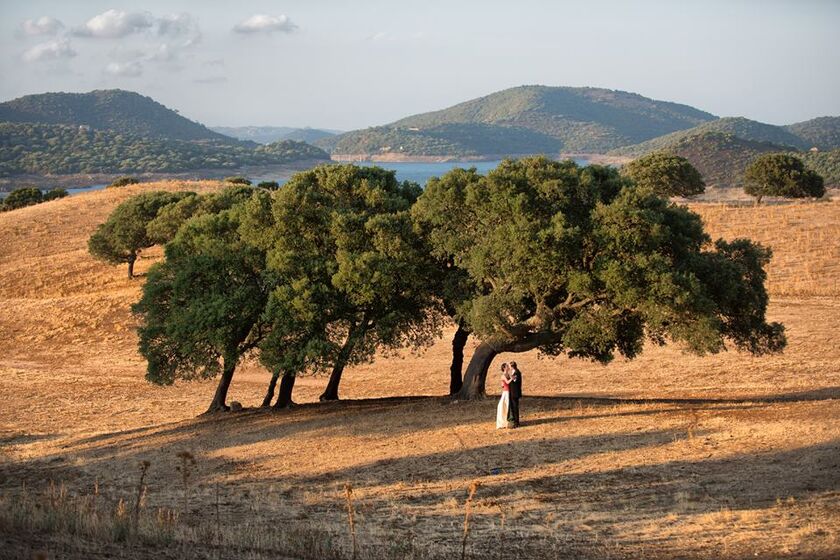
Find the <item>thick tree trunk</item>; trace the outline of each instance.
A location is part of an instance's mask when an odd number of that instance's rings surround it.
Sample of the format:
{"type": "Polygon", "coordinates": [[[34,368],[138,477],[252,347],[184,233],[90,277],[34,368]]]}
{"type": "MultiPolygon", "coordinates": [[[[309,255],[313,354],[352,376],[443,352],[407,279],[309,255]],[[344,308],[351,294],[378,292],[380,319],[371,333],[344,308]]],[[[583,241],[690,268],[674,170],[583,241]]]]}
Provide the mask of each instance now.
{"type": "Polygon", "coordinates": [[[347,360],[345,359],[339,358],[336,362],[332,371],[325,391],[320,396],[318,400],[322,402],[339,400],[338,391],[339,386],[345,365],[347,360]]]}
{"type": "Polygon", "coordinates": [[[319,398],[320,402],[339,400],[338,390],[342,375],[357,340],[355,328],[350,330],[346,341],[337,358],[330,376],[327,387],[319,398]]]}
{"type": "Polygon", "coordinates": [[[229,355],[224,357],[223,373],[218,385],[215,395],[206,413],[211,413],[230,410],[226,403],[227,392],[230,386],[235,369],[237,360],[236,356],[229,355]]]}
{"type": "Polygon", "coordinates": [[[278,380],[280,376],[279,370],[274,372],[270,380],[267,390],[266,394],[261,405],[262,408],[269,407],[274,396],[276,385],[278,380]]]}
{"type": "Polygon", "coordinates": [[[136,255],[132,255],[129,257],[128,264],[128,277],[129,279],[133,279],[134,275],[134,267],[136,259],[136,255]]]}
{"type": "Polygon", "coordinates": [[[462,372],[463,366],[464,348],[470,333],[460,324],[459,324],[452,341],[452,360],[450,370],[450,384],[449,395],[456,395],[461,389],[463,385],[462,372]]]}
{"type": "Polygon", "coordinates": [[[290,408],[294,403],[292,400],[292,391],[295,383],[296,377],[294,374],[285,373],[282,378],[278,398],[274,406],[275,409],[290,408]]]}
{"type": "Polygon", "coordinates": [[[492,345],[486,342],[482,342],[476,349],[468,365],[464,378],[462,387],[456,396],[459,400],[465,400],[480,399],[486,396],[485,390],[487,373],[493,360],[499,353],[492,345]]]}

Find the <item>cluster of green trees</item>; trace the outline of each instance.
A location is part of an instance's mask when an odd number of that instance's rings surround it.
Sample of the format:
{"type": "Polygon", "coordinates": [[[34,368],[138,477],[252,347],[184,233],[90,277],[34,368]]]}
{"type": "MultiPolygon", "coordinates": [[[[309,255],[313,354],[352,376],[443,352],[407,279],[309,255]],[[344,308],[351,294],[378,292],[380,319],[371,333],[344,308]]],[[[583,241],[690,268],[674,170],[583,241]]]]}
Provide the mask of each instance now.
{"type": "Polygon", "coordinates": [[[823,177],[811,170],[805,168],[805,164],[798,158],[788,154],[777,153],[759,156],[746,169],[744,178],[745,182],[745,192],[750,195],[756,197],[756,201],[759,205],[764,196],[776,196],[788,198],[820,198],[825,194],[825,190],[823,177]]]}
{"type": "Polygon", "coordinates": [[[255,354],[272,375],[264,403],[271,403],[278,379],[282,379],[276,406],[288,406],[296,375],[330,372],[322,400],[338,399],[341,376],[347,365],[372,360],[376,352],[430,345],[448,320],[456,323],[450,383],[451,394],[463,399],[483,397],[488,368],[498,353],[536,350],[608,362],[618,353],[631,359],[641,351],[644,339],[661,345],[670,340],[695,353],[719,352],[728,345],[756,354],[781,351],[785,344],[783,325],[765,321],[768,298],[763,282],[771,251],[747,240],[711,242],[697,215],[609,168],[534,158],[506,161],[483,177],[474,169],[456,169],[429,182],[424,192],[415,183],[397,181],[393,172],[374,167],[327,165],[294,175],[283,188],[272,191],[243,187],[213,195],[150,193],[124,203],[93,237],[122,238],[115,225],[127,220],[138,222],[136,238],[142,243],[165,242],[165,259],[151,267],[140,301],[133,307],[139,318],[140,351],[148,360],[147,379],[158,384],[222,374],[209,411],[223,410],[237,363],[245,354],[255,354]],[[462,377],[463,349],[470,335],[479,342],[462,377]],[[157,212],[142,213],[158,204],[157,212]]]}
{"type": "Polygon", "coordinates": [[[4,198],[0,198],[0,212],[10,211],[16,209],[41,203],[65,197],[69,194],[64,188],[57,188],[44,192],[40,189],[35,187],[24,187],[13,190],[4,198]]]}
{"type": "Polygon", "coordinates": [[[247,165],[283,164],[303,160],[328,160],[329,156],[323,150],[302,142],[282,141],[265,146],[252,146],[214,140],[192,141],[140,136],[108,130],[94,130],[76,126],[22,123],[0,123],[0,177],[22,174],[121,173],[176,172],[204,169],[232,169],[247,165]]]}

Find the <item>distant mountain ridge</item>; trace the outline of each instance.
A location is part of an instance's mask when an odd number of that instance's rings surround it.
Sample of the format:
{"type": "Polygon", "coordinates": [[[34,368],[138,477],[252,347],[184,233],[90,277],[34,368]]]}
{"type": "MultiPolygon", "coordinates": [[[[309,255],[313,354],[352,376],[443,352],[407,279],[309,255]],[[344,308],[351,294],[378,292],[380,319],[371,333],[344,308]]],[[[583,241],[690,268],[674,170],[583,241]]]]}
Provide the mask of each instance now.
{"type": "Polygon", "coordinates": [[[634,93],[598,88],[582,87],[519,86],[461,103],[442,110],[407,117],[384,126],[355,131],[318,141],[317,144],[337,154],[356,154],[401,153],[408,155],[439,155],[428,151],[433,147],[453,150],[462,155],[549,152],[603,152],[621,146],[639,142],[716,119],[714,115],[686,105],[650,99],[634,93]],[[476,136],[477,130],[500,140],[495,149],[476,136]],[[521,142],[524,135],[530,135],[536,150],[521,142]],[[506,135],[518,136],[520,140],[509,141],[506,135]]]}
{"type": "Polygon", "coordinates": [[[339,131],[305,127],[301,128],[293,127],[255,126],[229,127],[215,126],[209,129],[222,134],[242,140],[266,144],[282,140],[304,141],[310,143],[336,135],[339,131]]]}
{"type": "Polygon", "coordinates": [[[691,137],[711,133],[718,133],[732,135],[744,140],[762,143],[770,143],[782,147],[797,149],[808,149],[813,145],[801,137],[791,132],[784,127],[772,125],[740,117],[727,117],[701,124],[692,128],[671,133],[636,144],[622,147],[610,151],[611,154],[633,156],[639,156],[654,151],[667,149],[691,137]]]}
{"type": "Polygon", "coordinates": [[[209,140],[226,143],[242,143],[227,136],[213,131],[201,124],[188,119],[150,98],[134,92],[117,89],[109,90],[96,90],[85,93],[73,93],[57,92],[29,95],[0,103],[0,122],[87,126],[97,130],[107,130],[144,137],[191,141],[204,141],[209,140]]]}
{"type": "Polygon", "coordinates": [[[830,150],[840,148],[840,117],[834,116],[825,116],[785,126],[784,128],[803,140],[811,147],[815,147],[821,150],[830,150]]]}

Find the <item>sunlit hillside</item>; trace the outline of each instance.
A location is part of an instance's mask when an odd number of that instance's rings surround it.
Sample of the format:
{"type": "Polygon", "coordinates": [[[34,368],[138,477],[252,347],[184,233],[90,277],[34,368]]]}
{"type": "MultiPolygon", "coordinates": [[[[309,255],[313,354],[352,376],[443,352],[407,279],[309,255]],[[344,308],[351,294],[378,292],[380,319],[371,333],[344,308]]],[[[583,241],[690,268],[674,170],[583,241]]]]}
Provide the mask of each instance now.
{"type": "Polygon", "coordinates": [[[146,383],[129,307],[137,299],[145,270],[161,256],[158,248],[143,253],[135,271],[142,276],[128,281],[124,268],[104,265],[86,254],[87,237],[122,199],[151,189],[215,190],[220,182],[144,184],[88,193],[0,214],[0,394],[0,512],[0,528],[13,527],[14,516],[31,516],[36,525],[62,529],[23,535],[4,530],[5,552],[26,554],[31,543],[71,558],[87,558],[90,550],[133,558],[216,557],[276,558],[279,554],[353,557],[347,506],[353,511],[358,550],[374,558],[459,558],[463,548],[468,558],[710,558],[832,558],[840,554],[840,388],[840,201],[753,207],[695,204],[713,237],[749,237],[772,247],[775,256],[769,268],[770,319],[785,322],[790,345],[781,356],[752,357],[730,352],[704,357],[686,356],[675,347],[647,348],[640,358],[604,366],[571,359],[542,359],[532,353],[515,356],[526,378],[521,430],[494,430],[495,399],[457,404],[446,399],[451,331],[424,354],[385,358],[347,370],[339,403],[317,404],[325,378],[299,378],[293,398],[302,405],[282,413],[258,410],[270,375],[250,361],[236,374],[230,394],[246,411],[198,419],[213,394],[213,380],[160,387],[146,383]],[[142,547],[120,543],[119,525],[135,506],[141,461],[149,461],[138,515],[147,539],[142,547]],[[464,542],[464,515],[470,485],[476,482],[468,537],[464,542]],[[181,469],[187,451],[197,461],[186,484],[181,469]]]}

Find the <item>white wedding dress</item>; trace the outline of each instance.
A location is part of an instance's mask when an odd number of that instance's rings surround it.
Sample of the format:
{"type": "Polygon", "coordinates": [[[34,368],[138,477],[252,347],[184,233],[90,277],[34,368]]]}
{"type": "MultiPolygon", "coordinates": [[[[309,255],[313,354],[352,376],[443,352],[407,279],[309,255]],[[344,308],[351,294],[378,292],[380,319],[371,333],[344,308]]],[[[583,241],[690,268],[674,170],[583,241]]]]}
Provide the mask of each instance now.
{"type": "Polygon", "coordinates": [[[503,387],[500,399],[497,406],[496,429],[503,429],[508,427],[508,415],[510,400],[508,384],[503,381],[501,386],[503,387]]]}

